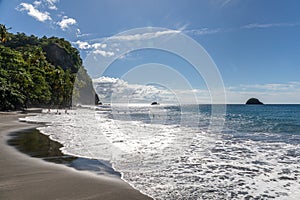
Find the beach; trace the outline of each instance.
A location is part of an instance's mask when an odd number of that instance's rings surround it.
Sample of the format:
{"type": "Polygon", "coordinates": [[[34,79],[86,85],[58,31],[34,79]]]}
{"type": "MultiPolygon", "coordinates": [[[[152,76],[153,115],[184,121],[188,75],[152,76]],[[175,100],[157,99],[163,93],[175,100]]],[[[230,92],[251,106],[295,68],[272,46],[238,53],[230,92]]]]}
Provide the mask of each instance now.
{"type": "Polygon", "coordinates": [[[88,172],[79,171],[63,165],[46,162],[40,159],[30,157],[16,150],[14,147],[7,145],[7,141],[9,137],[9,133],[17,131],[36,127],[38,125],[23,123],[18,121],[18,118],[27,116],[25,114],[9,113],[5,114],[1,113],[0,116],[0,199],[12,200],[16,200],[20,199],[24,200],[29,199],[85,199],[103,199],[107,200],[118,199],[151,199],[133,188],[130,185],[118,178],[109,177],[96,175],[88,172]]]}

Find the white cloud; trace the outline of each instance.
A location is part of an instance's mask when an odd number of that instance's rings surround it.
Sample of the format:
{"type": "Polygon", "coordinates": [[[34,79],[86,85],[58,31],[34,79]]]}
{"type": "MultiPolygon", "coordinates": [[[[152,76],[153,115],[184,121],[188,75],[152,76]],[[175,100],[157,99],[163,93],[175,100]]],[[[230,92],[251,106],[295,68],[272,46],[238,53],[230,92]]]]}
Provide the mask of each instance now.
{"type": "Polygon", "coordinates": [[[34,1],[33,3],[35,7],[36,7],[40,6],[42,2],[40,1],[34,1]]]}
{"type": "Polygon", "coordinates": [[[170,89],[156,85],[131,84],[123,80],[118,78],[105,77],[101,77],[97,79],[93,79],[93,83],[96,91],[103,102],[111,102],[118,103],[122,102],[141,103],[149,103],[155,101],[157,101],[164,104],[169,103],[175,104],[196,103],[194,102],[203,103],[210,103],[211,101],[209,92],[205,89],[170,89]]]}
{"type": "Polygon", "coordinates": [[[263,24],[255,23],[251,23],[253,24],[249,24],[241,27],[247,29],[261,28],[265,28],[280,27],[288,27],[299,26],[300,24],[300,23],[267,23],[263,24]]]}
{"type": "Polygon", "coordinates": [[[96,49],[103,48],[103,49],[107,47],[107,44],[103,43],[105,44],[99,43],[94,43],[96,44],[92,44],[92,47],[96,49]]]}
{"type": "Polygon", "coordinates": [[[181,32],[180,30],[167,30],[163,31],[151,32],[138,34],[130,35],[122,35],[110,37],[109,39],[114,40],[127,41],[142,40],[146,40],[155,38],[166,35],[177,34],[181,32]]]}
{"type": "Polygon", "coordinates": [[[151,85],[147,85],[131,84],[123,80],[116,78],[105,77],[101,77],[97,79],[93,79],[94,86],[101,100],[105,102],[112,102],[110,101],[117,103],[114,101],[121,102],[144,102],[161,101],[168,102],[174,99],[173,94],[167,90],[163,90],[151,85]]]}
{"type": "Polygon", "coordinates": [[[78,45],[78,48],[83,49],[87,49],[91,48],[91,45],[87,42],[77,40],[79,41],[75,42],[76,45],[78,45]]]}
{"type": "Polygon", "coordinates": [[[198,35],[206,35],[218,33],[222,31],[220,28],[215,29],[202,28],[200,29],[186,30],[183,32],[187,34],[198,35]]]}
{"type": "MultiPolygon", "coordinates": [[[[31,4],[27,3],[21,3],[17,9],[17,10],[22,11],[27,11],[27,13],[28,15],[33,17],[39,21],[42,22],[44,22],[48,20],[52,20],[52,18],[51,18],[49,13],[47,12],[42,12],[37,9],[37,8],[31,4]]],[[[37,5],[38,4],[36,1],[36,7],[37,5]]]]}
{"type": "Polygon", "coordinates": [[[94,50],[93,53],[96,54],[100,55],[104,57],[110,57],[115,55],[115,53],[110,51],[106,51],[98,49],[96,50],[94,50]]]}
{"type": "Polygon", "coordinates": [[[73,43],[79,46],[78,47],[78,48],[86,50],[88,49],[92,49],[97,50],[101,48],[103,49],[107,47],[107,44],[103,43],[99,43],[89,44],[89,43],[85,41],[81,41],[79,40],[73,43]]]}
{"type": "Polygon", "coordinates": [[[65,29],[69,28],[69,26],[76,24],[77,24],[76,20],[72,18],[70,18],[66,16],[65,15],[61,21],[57,23],[60,27],[62,30],[67,30],[65,29]]]}

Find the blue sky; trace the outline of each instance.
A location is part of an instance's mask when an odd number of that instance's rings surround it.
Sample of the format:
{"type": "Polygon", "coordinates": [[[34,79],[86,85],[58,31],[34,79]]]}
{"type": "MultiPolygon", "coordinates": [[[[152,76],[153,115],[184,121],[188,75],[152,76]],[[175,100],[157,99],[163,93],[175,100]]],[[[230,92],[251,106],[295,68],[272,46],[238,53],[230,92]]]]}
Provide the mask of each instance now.
{"type": "MultiPolygon", "coordinates": [[[[105,42],[106,39],[127,30],[144,27],[160,27],[177,31],[190,37],[203,46],[218,67],[226,89],[227,103],[244,103],[249,97],[256,96],[266,103],[300,103],[300,1],[294,0],[185,0],[95,0],[84,1],[74,0],[38,0],[34,1],[22,0],[0,0],[0,23],[12,28],[11,32],[24,32],[29,35],[63,37],[72,42],[73,46],[80,49],[83,60],[96,51],[98,55],[104,59],[114,56],[119,48],[105,42]]],[[[200,91],[203,102],[207,101],[208,92],[204,95],[206,89],[204,80],[194,71],[192,66],[184,60],[167,52],[146,49],[132,52],[121,57],[114,62],[104,75],[118,79],[135,67],[148,63],[160,63],[175,69],[187,79],[193,91],[200,91]]],[[[129,84],[141,84],[141,77],[150,75],[139,72],[138,79],[131,78],[127,80],[129,84]]],[[[176,79],[171,79],[176,86],[172,86],[171,90],[189,90],[180,87],[176,79]]]]}

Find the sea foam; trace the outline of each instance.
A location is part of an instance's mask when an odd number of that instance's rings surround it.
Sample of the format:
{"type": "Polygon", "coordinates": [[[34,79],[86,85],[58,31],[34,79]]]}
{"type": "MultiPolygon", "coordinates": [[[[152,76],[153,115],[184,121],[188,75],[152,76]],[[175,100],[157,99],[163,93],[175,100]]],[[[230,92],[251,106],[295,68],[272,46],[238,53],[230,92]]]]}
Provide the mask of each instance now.
{"type": "Polygon", "coordinates": [[[46,126],[38,128],[42,133],[63,144],[62,151],[67,154],[110,161],[115,169],[121,173],[123,179],[142,192],[156,199],[237,199],[250,198],[266,199],[270,198],[287,199],[300,199],[300,145],[278,141],[254,140],[237,136],[233,134],[212,132],[207,131],[204,121],[209,120],[207,115],[201,115],[203,121],[196,127],[186,126],[177,122],[171,123],[177,120],[177,114],[173,108],[158,107],[154,110],[150,107],[139,106],[131,109],[119,107],[109,110],[82,109],[72,110],[65,114],[58,115],[53,113],[49,114],[45,113],[35,116],[27,117],[23,120],[30,122],[44,122],[46,126]]]}

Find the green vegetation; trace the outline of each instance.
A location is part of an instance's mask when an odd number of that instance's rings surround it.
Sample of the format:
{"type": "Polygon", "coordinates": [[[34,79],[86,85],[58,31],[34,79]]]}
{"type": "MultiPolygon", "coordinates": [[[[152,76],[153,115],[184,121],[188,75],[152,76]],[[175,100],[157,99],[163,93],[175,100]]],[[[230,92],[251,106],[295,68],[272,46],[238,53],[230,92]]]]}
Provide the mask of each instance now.
{"type": "Polygon", "coordinates": [[[28,36],[23,33],[12,34],[6,31],[8,30],[4,25],[0,25],[0,110],[15,110],[24,109],[28,107],[69,107],[75,104],[91,104],[95,103],[95,94],[91,80],[83,66],[78,50],[72,47],[71,44],[63,39],[54,37],[49,38],[45,37],[41,38],[32,35],[28,36]]]}

